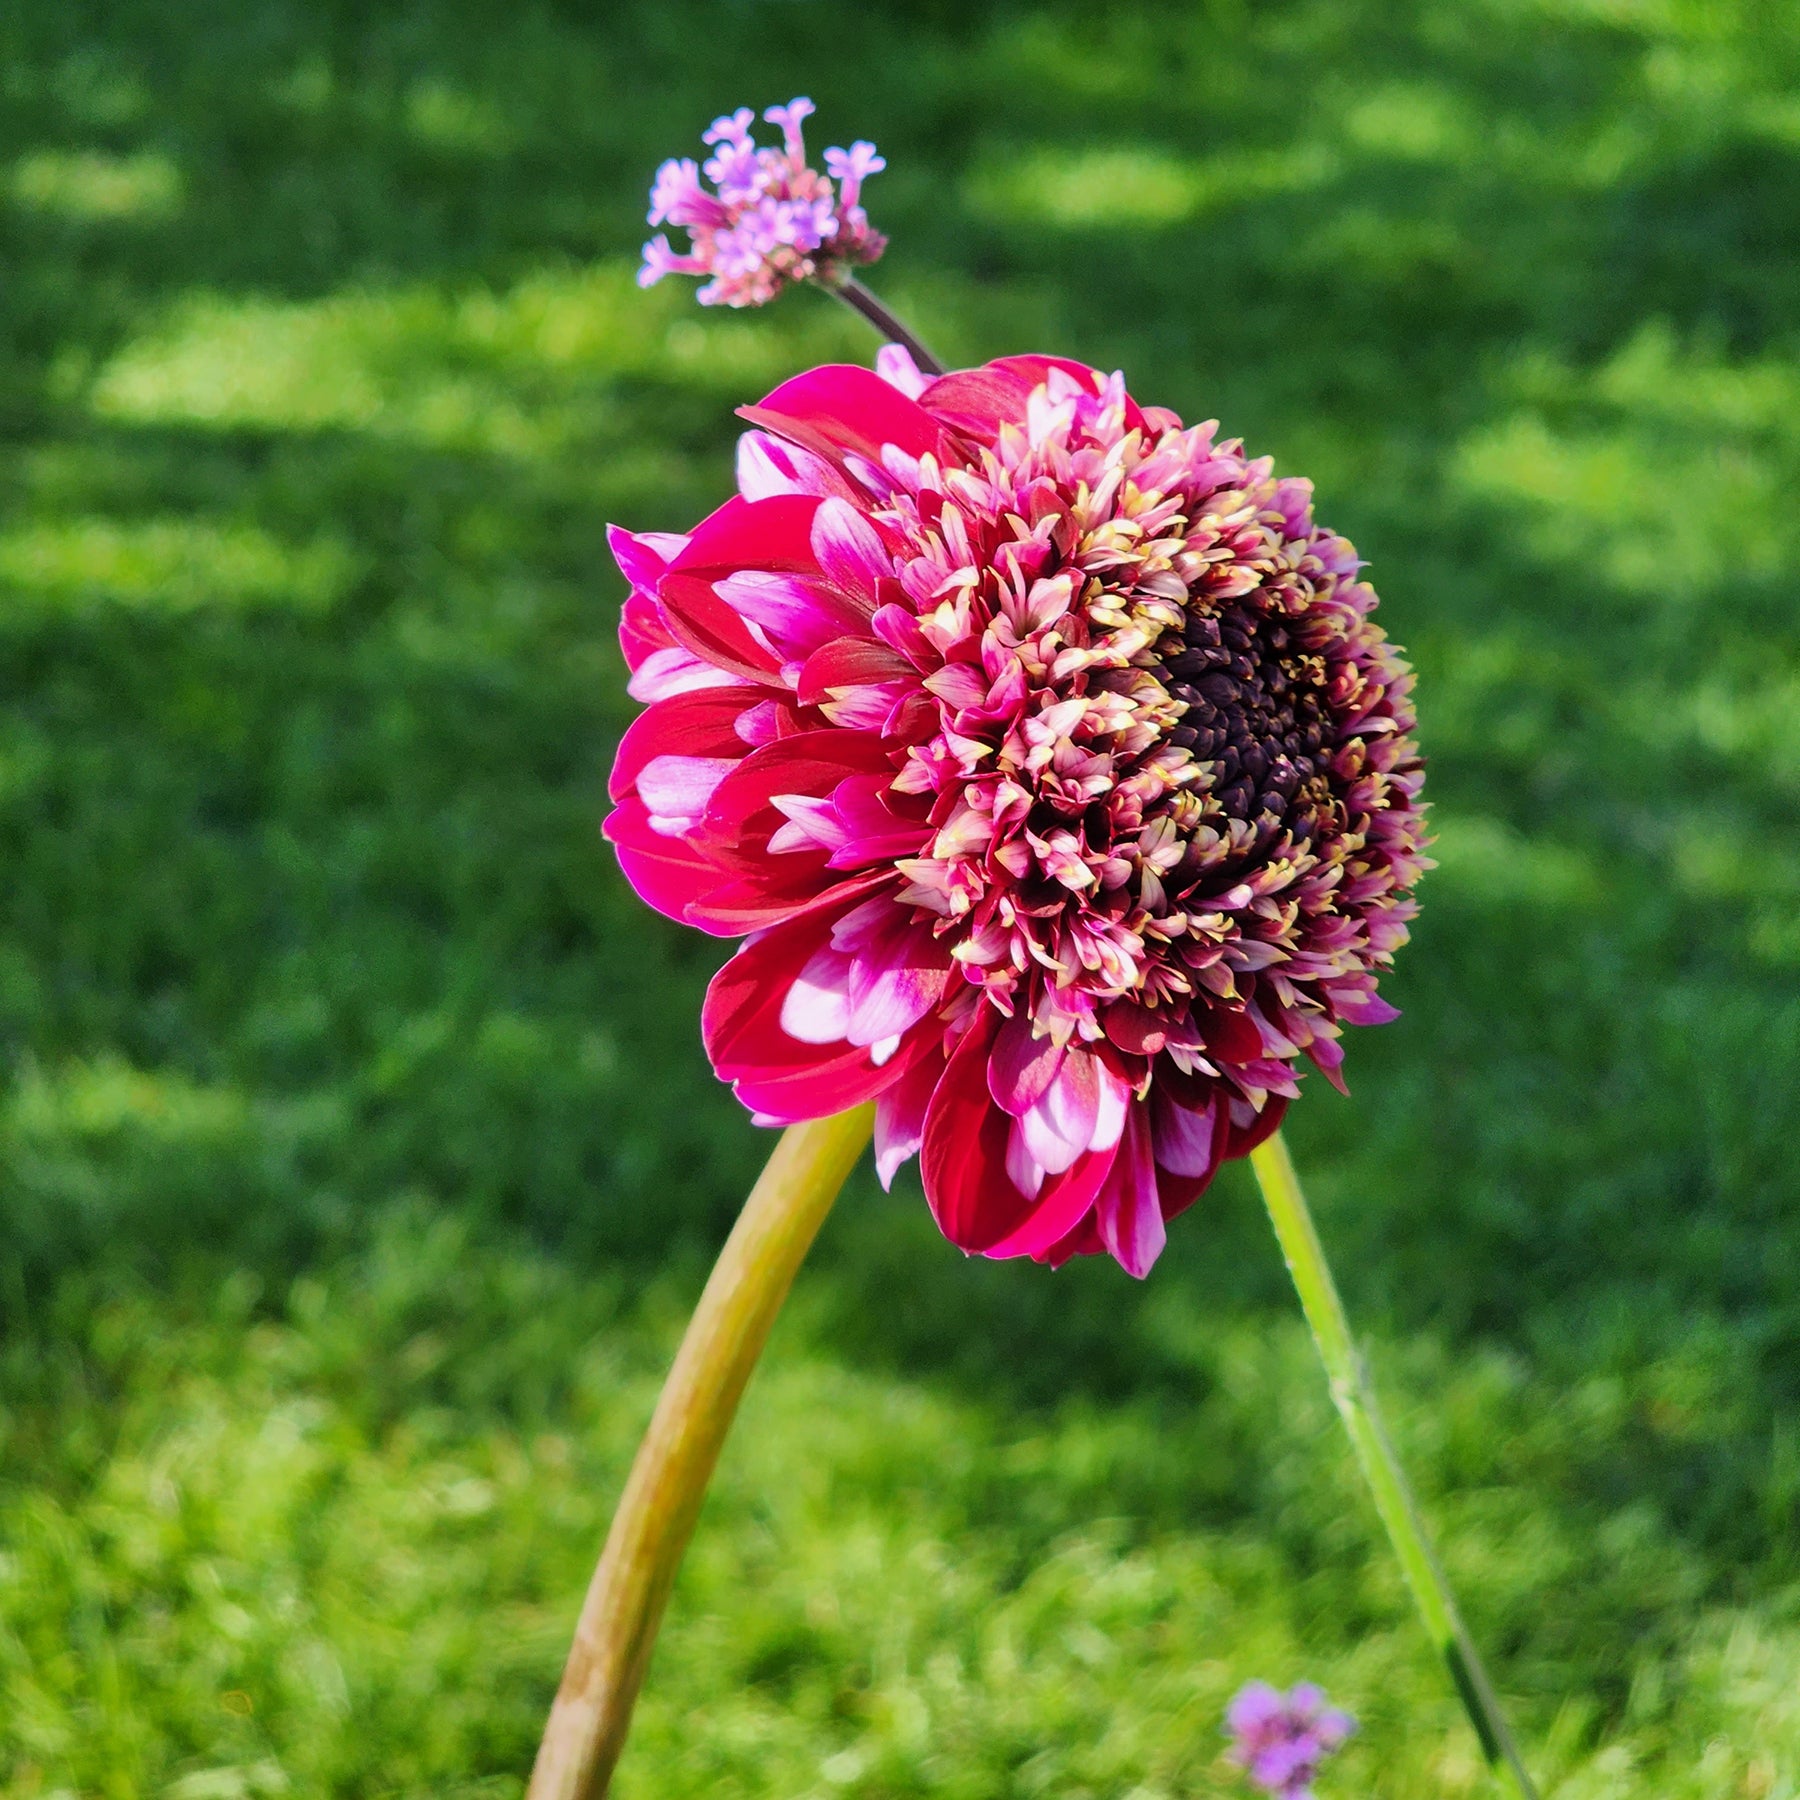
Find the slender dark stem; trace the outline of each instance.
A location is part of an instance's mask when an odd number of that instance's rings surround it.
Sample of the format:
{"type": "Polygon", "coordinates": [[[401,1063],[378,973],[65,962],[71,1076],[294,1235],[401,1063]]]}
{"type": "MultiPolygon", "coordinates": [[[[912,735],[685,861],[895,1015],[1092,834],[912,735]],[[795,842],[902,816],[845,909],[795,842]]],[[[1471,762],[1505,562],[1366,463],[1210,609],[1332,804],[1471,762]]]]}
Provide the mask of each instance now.
{"type": "Polygon", "coordinates": [[[1365,1364],[1357,1348],[1293,1164],[1279,1132],[1252,1153],[1251,1161],[1328,1378],[1331,1396],[1344,1423],[1426,1629],[1445,1662],[1493,1772],[1504,1776],[1517,1800],[1537,1800],[1537,1794],[1474,1643],[1464,1625],[1379,1412],[1365,1364]]]}
{"type": "Polygon", "coordinates": [[[819,282],[822,286],[870,321],[886,338],[907,350],[922,373],[932,376],[945,374],[945,366],[924,344],[873,292],[853,276],[847,274],[819,282]]]}

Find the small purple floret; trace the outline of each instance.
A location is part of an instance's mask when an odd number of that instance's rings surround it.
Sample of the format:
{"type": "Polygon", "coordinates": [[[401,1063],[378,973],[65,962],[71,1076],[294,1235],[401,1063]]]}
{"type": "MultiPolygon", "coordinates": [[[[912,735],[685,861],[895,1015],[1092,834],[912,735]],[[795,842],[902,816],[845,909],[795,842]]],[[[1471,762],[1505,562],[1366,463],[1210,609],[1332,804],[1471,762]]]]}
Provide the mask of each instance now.
{"type": "Polygon", "coordinates": [[[804,97],[767,109],[764,118],[782,129],[783,148],[758,147],[751,134],[755,113],[747,107],[715,120],[702,137],[713,153],[702,166],[687,158],[666,160],[656,172],[648,223],[686,228],[692,242],[683,255],[660,233],[645,245],[638,280],[646,288],[670,273],[709,277],[697,296],[703,304],[761,305],[791,283],[833,275],[879,258],[887,240],[872,229],[860,202],[863,181],[886,166],[871,142],[857,140],[848,151],[834,147],[824,153],[831,180],[807,165],[802,126],[815,107],[804,97]]]}
{"type": "Polygon", "coordinates": [[[1259,1680],[1246,1685],[1230,1703],[1226,1724],[1234,1740],[1230,1755],[1244,1768],[1253,1782],[1278,1800],[1313,1800],[1312,1784],[1322,1763],[1357,1729],[1350,1714],[1329,1705],[1325,1693],[1313,1683],[1301,1683],[1286,1694],[1259,1680]]]}

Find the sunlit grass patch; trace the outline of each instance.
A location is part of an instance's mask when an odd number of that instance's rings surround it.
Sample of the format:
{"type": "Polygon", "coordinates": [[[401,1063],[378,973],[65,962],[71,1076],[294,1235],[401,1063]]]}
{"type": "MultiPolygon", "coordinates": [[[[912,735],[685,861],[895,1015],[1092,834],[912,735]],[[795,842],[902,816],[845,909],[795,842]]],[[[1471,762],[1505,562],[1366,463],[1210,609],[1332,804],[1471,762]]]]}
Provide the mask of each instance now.
{"type": "Polygon", "coordinates": [[[18,160],[6,175],[5,190],[15,205],[30,212],[54,215],[77,221],[158,220],[173,216],[180,208],[183,191],[181,171],[170,158],[152,151],[121,157],[98,151],[40,150],[18,160]]]}
{"type": "Polygon", "coordinates": [[[93,409],[106,419],[280,431],[350,430],[438,448],[529,458],[546,455],[608,429],[608,381],[627,376],[660,376],[739,398],[773,385],[799,361],[871,354],[856,322],[817,310],[790,315],[783,330],[732,318],[693,318],[686,294],[645,295],[636,287],[633,264],[615,263],[534,274],[508,289],[447,294],[431,288],[353,292],[302,304],[202,296],[179,305],[160,331],[124,347],[99,373],[90,392],[93,409]]]}
{"type": "Polygon", "coordinates": [[[1345,129],[1349,141],[1356,146],[1401,159],[1463,161],[1480,136],[1480,123],[1465,98],[1447,86],[1418,83],[1389,83],[1353,101],[1346,114],[1345,129]]]}
{"type": "Polygon", "coordinates": [[[1592,906],[1603,896],[1603,882],[1593,858],[1572,847],[1527,837],[1497,819],[1438,811],[1431,819],[1435,840],[1430,850],[1439,867],[1429,878],[1431,890],[1477,906],[1510,907],[1524,905],[1569,912],[1592,906]]]}
{"type": "Polygon", "coordinates": [[[1463,492],[1519,511],[1536,551],[1548,561],[1597,568],[1604,578],[1591,597],[1606,605],[1608,588],[1657,602],[1690,603],[1728,581],[1776,575],[1800,542],[1780,471],[1754,449],[1683,440],[1653,423],[1558,427],[1533,414],[1517,414],[1470,436],[1459,446],[1452,476],[1463,492]]]}
{"type": "Polygon", "coordinates": [[[407,127],[414,138],[423,144],[445,151],[491,155],[501,154],[510,147],[513,138],[503,114],[487,97],[437,78],[421,78],[408,89],[404,102],[407,127]]]}
{"type": "Polygon", "coordinates": [[[339,599],[354,577],[357,565],[353,552],[339,539],[322,535],[302,544],[289,544],[248,523],[179,517],[134,521],[102,516],[17,524],[0,532],[0,587],[13,589],[10,601],[0,596],[0,608],[25,601],[66,606],[106,602],[178,612],[204,606],[244,607],[283,604],[304,611],[319,611],[339,599]]]}
{"type": "Polygon", "coordinates": [[[1066,228],[1166,227],[1187,221],[1214,207],[1257,196],[1304,189],[1328,178],[1333,160],[1322,147],[1303,144],[1293,149],[1220,153],[1206,158],[1184,157],[1155,147],[1126,145],[1069,150],[1041,146],[1008,155],[994,155],[971,174],[966,187],[972,207],[993,216],[1066,228]]]}

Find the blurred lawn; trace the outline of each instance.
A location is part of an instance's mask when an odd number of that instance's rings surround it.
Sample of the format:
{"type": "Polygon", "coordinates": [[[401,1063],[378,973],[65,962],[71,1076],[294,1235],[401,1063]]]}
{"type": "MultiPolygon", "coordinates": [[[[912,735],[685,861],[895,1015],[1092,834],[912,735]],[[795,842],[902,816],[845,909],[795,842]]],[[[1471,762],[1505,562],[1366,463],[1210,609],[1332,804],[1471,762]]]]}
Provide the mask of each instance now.
{"type": "MultiPolygon", "coordinates": [[[[1079,354],[1318,478],[1324,516],[1355,537],[1417,662],[1442,844],[1417,937],[1390,989],[1407,1017],[1353,1046],[1351,1101],[1312,1091],[1291,1131],[1456,1581],[1554,1795],[1776,1800],[1800,1791],[1800,609],[1800,13],[1776,0],[1577,0],[833,7],[804,0],[598,5],[25,2],[0,12],[0,1468],[0,1794],[116,1797],[516,1794],[617,1484],[709,1255],[766,1146],[704,1068],[694,1013],[717,950],[633,903],[594,832],[624,702],[604,521],[677,528],[725,493],[733,407],[805,362],[874,348],[814,295],[745,318],[631,285],[648,173],[723,108],[813,93],[825,142],[875,137],[892,163],[870,195],[896,246],[879,281],[959,361],[1032,346],[1079,354]]],[[[1250,1189],[1235,1171],[1180,1229],[1154,1279],[966,1263],[934,1236],[917,1194],[853,1183],[779,1332],[684,1574],[618,1791],[623,1796],[1159,1799],[1232,1793],[1217,1717],[1242,1679],[1318,1677],[1365,1721],[1325,1793],[1415,1800],[1480,1792],[1472,1746],[1370,1525],[1250,1189]]]]}

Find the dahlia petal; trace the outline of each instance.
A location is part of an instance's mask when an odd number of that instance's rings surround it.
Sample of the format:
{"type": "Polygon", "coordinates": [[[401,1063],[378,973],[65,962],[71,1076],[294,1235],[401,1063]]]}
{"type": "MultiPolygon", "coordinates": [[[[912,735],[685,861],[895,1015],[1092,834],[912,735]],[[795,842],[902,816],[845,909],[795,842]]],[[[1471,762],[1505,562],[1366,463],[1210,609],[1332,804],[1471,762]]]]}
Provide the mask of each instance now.
{"type": "Polygon", "coordinates": [[[781,686],[782,658],[754,635],[745,620],[720,596],[709,580],[673,571],[664,578],[660,592],[665,622],[677,642],[708,664],[754,683],[781,686]]]}
{"type": "MultiPolygon", "coordinates": [[[[854,1043],[869,1044],[902,1032],[937,1008],[944,998],[951,974],[951,960],[928,929],[915,927],[883,947],[879,956],[859,955],[851,957],[849,973],[850,1010],[846,1035],[854,1043]]],[[[891,911],[900,911],[887,898],[875,903],[891,911]]]]}
{"type": "Polygon", "coordinates": [[[751,879],[720,873],[716,860],[709,862],[716,884],[689,903],[684,921],[717,936],[741,936],[824,909],[850,904],[880,887],[893,885],[892,869],[879,868],[822,885],[811,859],[793,858],[807,865],[785,882],[774,876],[751,879]]]}
{"type": "Polygon", "coordinates": [[[865,603],[866,613],[872,613],[877,603],[879,583],[893,574],[893,560],[867,518],[844,500],[832,497],[820,503],[811,523],[811,549],[827,579],[845,593],[865,603]]]}
{"type": "Polygon", "coordinates": [[[649,822],[648,809],[634,793],[625,797],[603,824],[603,835],[613,844],[621,869],[634,891],[656,910],[683,922],[691,922],[692,907],[719,886],[720,870],[685,840],[658,834],[649,822]]]}
{"type": "Polygon", "coordinates": [[[917,399],[927,384],[927,378],[919,369],[911,353],[902,345],[890,343],[883,345],[876,355],[875,364],[876,373],[908,398],[917,399]]]}
{"type": "Polygon", "coordinates": [[[1338,1092],[1347,1095],[1349,1091],[1342,1073],[1344,1050],[1342,1044],[1334,1039],[1321,1034],[1305,1047],[1303,1052],[1338,1092]]]}
{"type": "Polygon", "coordinates": [[[709,1056],[719,1077],[733,1083],[743,1103],[762,1113],[790,1121],[824,1116],[866,1101],[896,1082],[908,1064],[902,1055],[876,1066],[865,1046],[811,1044],[793,1036],[781,1025],[784,1005],[797,977],[828,942],[834,919],[823,911],[755,934],[721,969],[710,984],[702,1014],[702,1032],[709,1056]]]}
{"type": "Polygon", "coordinates": [[[738,409],[741,417],[838,462],[847,451],[880,466],[884,447],[891,445],[916,458],[941,449],[941,433],[938,424],[922,407],[872,371],[851,365],[825,365],[788,380],[768,395],[757,406],[738,409]]]}
{"type": "Polygon", "coordinates": [[[1396,1020],[1401,1016],[1400,1010],[1371,990],[1365,995],[1349,997],[1334,993],[1332,1010],[1339,1021],[1359,1026],[1387,1024],[1396,1020]]]}
{"type": "Polygon", "coordinates": [[[619,640],[628,668],[635,673],[650,655],[674,646],[658,603],[650,592],[634,588],[628,595],[621,608],[619,640]]]}
{"type": "Polygon", "coordinates": [[[637,777],[637,791],[648,809],[651,828],[664,836],[681,836],[697,823],[717,786],[736,765],[736,758],[708,756],[660,755],[646,764],[637,777]]]}
{"type": "Polygon", "coordinates": [[[805,660],[821,647],[849,633],[866,630],[866,615],[819,581],[785,573],[745,570],[718,579],[713,589],[741,617],[760,627],[784,662],[805,660]]]}
{"type": "Polygon", "coordinates": [[[1000,359],[979,369],[952,372],[929,382],[918,397],[921,408],[954,428],[970,435],[991,438],[1002,424],[1021,421],[1029,397],[1051,367],[1061,369],[1093,391],[1100,378],[1087,366],[1061,358],[1031,356],[1000,359]]]}
{"type": "Polygon", "coordinates": [[[748,686],[745,676],[713,666],[679,645],[650,651],[635,667],[627,686],[627,693],[632,698],[646,704],[709,688],[748,686]]]}
{"type": "Polygon", "coordinates": [[[1116,1148],[1085,1153],[1069,1170],[1057,1175],[1047,1175],[1032,1212],[1009,1234],[982,1253],[996,1259],[1026,1256],[1042,1261],[1085,1222],[1091,1220],[1096,1198],[1118,1153],[1116,1148]]]}
{"type": "Polygon", "coordinates": [[[1047,1172],[1031,1153],[1016,1119],[1009,1129],[1005,1161],[1006,1172],[1015,1187],[1029,1200],[1035,1200],[1043,1185],[1047,1172]]]}
{"type": "Polygon", "coordinates": [[[746,703],[741,689],[708,689],[661,701],[647,708],[627,729],[620,742],[609,781],[609,796],[618,801],[634,788],[642,771],[656,758],[685,754],[707,758],[744,757],[749,751],[735,730],[746,703]]]}
{"type": "Polygon", "coordinates": [[[656,533],[633,533],[620,526],[609,524],[606,529],[608,545],[621,572],[633,588],[653,592],[669,564],[687,543],[685,535],[656,533]]]}
{"type": "Polygon", "coordinates": [[[814,1044],[842,1043],[849,1038],[851,1007],[849,989],[850,959],[827,944],[817,951],[795,978],[782,1003],[779,1019],[782,1030],[802,1042],[814,1044]]]}
{"type": "Polygon", "coordinates": [[[1215,1005],[1196,1010],[1194,1015],[1209,1054],[1220,1062],[1243,1065],[1258,1060],[1262,1055],[1262,1039],[1255,1027],[1239,1008],[1215,1005]]]}
{"type": "Polygon", "coordinates": [[[896,1171],[920,1150],[929,1102],[944,1069],[946,1060],[935,1046],[921,1049],[894,1083],[877,1097],[874,1139],[874,1153],[877,1172],[884,1188],[890,1188],[896,1171]]]}
{"type": "Polygon", "coordinates": [[[1015,1119],[1037,1104],[1060,1068],[1065,1051],[1049,1037],[1034,1034],[1029,1019],[1017,1013],[1001,1027],[987,1068],[988,1090],[997,1104],[1015,1119]]]}
{"type": "Polygon", "coordinates": [[[1225,1159],[1234,1160],[1247,1156],[1271,1136],[1279,1128],[1289,1103],[1287,1095],[1272,1095],[1248,1123],[1240,1124],[1234,1115],[1228,1122],[1225,1159]]]}
{"type": "Polygon", "coordinates": [[[754,750],[714,792],[701,830],[709,848],[750,880],[764,874],[781,880],[792,871],[771,869],[764,851],[770,836],[781,827],[785,816],[775,804],[775,797],[798,795],[824,799],[849,776],[877,773],[891,767],[879,739],[869,733],[834,730],[799,733],[754,750]]]}
{"type": "Polygon", "coordinates": [[[912,664],[888,645],[864,636],[840,636],[820,646],[810,654],[796,686],[796,697],[802,705],[818,704],[833,694],[857,688],[917,679],[912,664]]]}
{"type": "Polygon", "coordinates": [[[1033,1155],[1054,1173],[1070,1167],[1078,1155],[1093,1146],[1099,1124],[1103,1070],[1097,1058],[1084,1050],[1070,1049],[1034,1103],[1020,1115],[1022,1130],[1033,1155]]]}
{"type": "Polygon", "coordinates": [[[736,460],[736,477],[741,496],[753,500],[800,494],[853,496],[855,491],[829,462],[795,445],[785,443],[765,432],[752,430],[740,436],[736,460]]]}
{"type": "Polygon", "coordinates": [[[1128,1084],[1118,1078],[1096,1057],[1098,1068],[1098,1100],[1095,1125],[1090,1140],[1090,1148],[1107,1149],[1118,1143],[1125,1125],[1131,1102],[1131,1091],[1128,1084]]]}
{"type": "Polygon", "coordinates": [[[1156,1176],[1147,1106],[1132,1104],[1109,1173],[1094,1202],[1095,1221],[1103,1244],[1128,1274],[1140,1279],[1147,1275],[1167,1240],[1156,1176]]]}
{"type": "Polygon", "coordinates": [[[749,569],[817,575],[820,571],[811,547],[811,519],[821,503],[817,495],[787,494],[754,500],[734,495],[697,526],[683,549],[670,565],[670,572],[692,574],[749,569]]]}
{"type": "Polygon", "coordinates": [[[1174,1175],[1182,1177],[1209,1175],[1216,1167],[1223,1147],[1222,1110],[1215,1104],[1202,1111],[1189,1110],[1168,1097],[1159,1084],[1152,1096],[1152,1142],[1156,1163],[1174,1175]]]}
{"type": "Polygon", "coordinates": [[[926,1198],[940,1229],[951,1242],[969,1253],[980,1252],[1002,1241],[1023,1222],[1030,1205],[1011,1180],[1006,1167],[1010,1121],[988,1098],[982,1076],[997,1018],[984,1009],[958,1043],[930,1100],[922,1143],[922,1169],[926,1198]]]}

